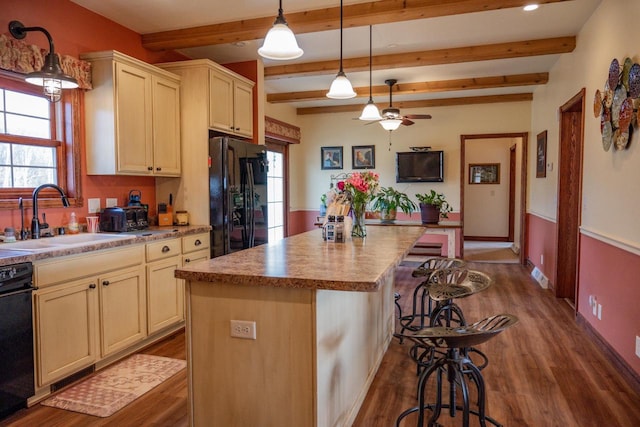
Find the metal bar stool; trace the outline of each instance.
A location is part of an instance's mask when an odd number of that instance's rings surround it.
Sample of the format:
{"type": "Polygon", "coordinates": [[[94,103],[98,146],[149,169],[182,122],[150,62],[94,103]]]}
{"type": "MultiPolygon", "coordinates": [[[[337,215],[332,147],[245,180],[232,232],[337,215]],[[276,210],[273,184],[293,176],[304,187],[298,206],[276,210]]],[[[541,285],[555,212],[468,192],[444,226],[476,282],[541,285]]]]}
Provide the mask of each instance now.
{"type": "Polygon", "coordinates": [[[462,411],[463,427],[468,427],[470,414],[477,416],[482,427],[486,426],[486,422],[501,427],[500,423],[485,414],[486,392],[483,377],[481,371],[466,354],[464,350],[487,341],[502,331],[512,326],[518,322],[517,317],[507,314],[501,314],[486,318],[469,326],[461,326],[451,327],[441,326],[426,328],[420,331],[406,333],[404,337],[413,341],[418,345],[438,349],[445,349],[445,356],[435,359],[433,363],[421,373],[418,383],[418,406],[408,409],[401,413],[396,422],[396,427],[400,427],[402,420],[411,413],[418,412],[418,427],[424,427],[425,409],[431,410],[432,414],[427,425],[433,427],[439,426],[437,421],[441,414],[443,408],[448,409],[451,417],[456,417],[456,411],[462,411]],[[425,403],[425,389],[432,375],[436,375],[436,403],[425,403]],[[477,386],[477,409],[470,409],[468,379],[477,386]],[[443,403],[443,377],[445,373],[449,388],[449,396],[448,403],[443,403]],[[462,405],[456,404],[456,389],[459,385],[462,393],[462,405]]]}
{"type": "MultiPolygon", "coordinates": [[[[431,284],[431,276],[433,272],[442,269],[461,268],[466,264],[464,260],[453,258],[437,257],[433,257],[427,259],[411,273],[413,277],[426,277],[426,280],[419,283],[413,291],[412,308],[411,314],[403,316],[400,310],[399,317],[401,329],[401,333],[408,329],[415,331],[425,327],[427,324],[426,319],[430,316],[432,308],[432,302],[429,296],[429,288],[431,284]],[[424,309],[428,303],[428,309],[424,309]]],[[[395,298],[398,308],[400,307],[398,302],[400,295],[396,293],[397,297],[395,298]]]]}

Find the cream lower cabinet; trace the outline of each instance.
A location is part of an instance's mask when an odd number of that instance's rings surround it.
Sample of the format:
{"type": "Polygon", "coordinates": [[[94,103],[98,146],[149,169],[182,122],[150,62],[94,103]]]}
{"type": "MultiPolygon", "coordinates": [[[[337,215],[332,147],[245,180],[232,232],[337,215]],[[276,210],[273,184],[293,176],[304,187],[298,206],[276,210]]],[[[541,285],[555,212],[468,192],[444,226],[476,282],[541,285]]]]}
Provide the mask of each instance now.
{"type": "Polygon", "coordinates": [[[93,364],[97,360],[98,344],[98,291],[96,278],[90,278],[77,281],[36,292],[34,297],[36,317],[36,350],[38,366],[38,387],[55,381],[93,364]]]}
{"type": "Polygon", "coordinates": [[[34,294],[35,332],[36,341],[37,383],[39,387],[57,381],[145,338],[147,333],[146,320],[146,297],[143,246],[138,245],[119,249],[112,249],[39,261],[34,262],[34,283],[39,288],[34,294]]]}
{"type": "Polygon", "coordinates": [[[175,278],[175,270],[181,266],[181,239],[173,239],[148,244],[146,245],[147,269],[147,298],[148,320],[148,330],[150,334],[184,320],[184,286],[182,280],[175,278]]]}
{"type": "Polygon", "coordinates": [[[116,272],[98,278],[100,297],[101,356],[104,357],[123,349],[147,337],[146,314],[146,292],[144,268],[142,266],[116,272]]]}

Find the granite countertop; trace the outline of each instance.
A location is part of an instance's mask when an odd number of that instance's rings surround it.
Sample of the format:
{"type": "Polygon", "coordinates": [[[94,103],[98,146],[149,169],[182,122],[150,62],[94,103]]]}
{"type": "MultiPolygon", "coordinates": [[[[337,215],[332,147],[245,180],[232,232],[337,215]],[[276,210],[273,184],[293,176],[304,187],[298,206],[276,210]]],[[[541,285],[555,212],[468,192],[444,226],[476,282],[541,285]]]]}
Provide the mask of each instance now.
{"type": "Polygon", "coordinates": [[[69,240],[64,236],[25,241],[42,247],[34,248],[17,249],[22,242],[10,243],[0,243],[0,266],[16,263],[27,262],[89,252],[99,250],[125,246],[135,244],[152,242],[158,240],[180,237],[210,231],[211,227],[207,225],[191,225],[185,226],[151,227],[147,229],[133,232],[119,233],[99,233],[95,236],[105,240],[92,241],[92,233],[83,233],[69,236],[69,240]],[[74,241],[75,236],[86,236],[86,241],[74,241]]]}
{"type": "Polygon", "coordinates": [[[176,277],[193,281],[230,283],[236,285],[261,286],[349,291],[376,291],[388,276],[394,273],[396,267],[416,241],[423,235],[425,228],[420,226],[408,226],[404,227],[368,227],[366,239],[350,239],[343,243],[333,243],[323,241],[320,229],[296,235],[274,243],[263,245],[180,268],[176,270],[176,277]]]}

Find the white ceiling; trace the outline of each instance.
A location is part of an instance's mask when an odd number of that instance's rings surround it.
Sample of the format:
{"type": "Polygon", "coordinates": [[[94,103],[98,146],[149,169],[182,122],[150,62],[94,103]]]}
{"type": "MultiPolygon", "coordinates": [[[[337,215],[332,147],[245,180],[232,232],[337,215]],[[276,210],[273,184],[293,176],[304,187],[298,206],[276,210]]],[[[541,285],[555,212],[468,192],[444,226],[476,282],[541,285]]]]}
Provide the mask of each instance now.
{"type": "MultiPolygon", "coordinates": [[[[580,29],[599,4],[601,0],[573,0],[542,5],[534,12],[524,12],[520,7],[499,10],[375,25],[373,29],[373,56],[400,53],[577,35],[580,29]]],[[[274,0],[243,0],[232,2],[217,0],[71,0],[78,4],[141,34],[262,17],[273,17],[277,16],[278,2],[274,0]]],[[[476,77],[497,76],[550,71],[559,55],[545,55],[519,58],[373,71],[373,85],[383,85],[385,79],[397,79],[399,83],[424,82],[476,77]]],[[[298,43],[305,53],[300,59],[285,62],[289,64],[338,59],[340,46],[339,29],[297,35],[298,43]]],[[[263,40],[249,40],[238,46],[230,44],[181,49],[180,52],[191,58],[208,58],[221,64],[258,59],[257,51],[263,40]]],[[[307,77],[290,77],[265,81],[266,93],[291,92],[328,89],[338,70],[330,74],[307,77]]],[[[530,92],[534,91],[534,86],[486,89],[393,96],[395,100],[431,99],[530,92]]],[[[368,26],[344,29],[343,58],[365,57],[369,54],[368,26]]],[[[339,7],[339,1],[315,0],[284,0],[283,5],[285,17],[290,13],[317,9],[339,7]]],[[[332,105],[339,103],[364,104],[367,99],[358,98],[344,101],[328,100],[302,101],[291,104],[297,107],[332,105]]],[[[345,70],[354,87],[365,87],[369,85],[369,71],[353,72],[345,70]]],[[[373,98],[379,107],[388,105],[388,96],[373,98]]],[[[370,0],[345,0],[344,5],[369,2],[370,0]]],[[[283,63],[265,60],[265,67],[283,63]]]]}

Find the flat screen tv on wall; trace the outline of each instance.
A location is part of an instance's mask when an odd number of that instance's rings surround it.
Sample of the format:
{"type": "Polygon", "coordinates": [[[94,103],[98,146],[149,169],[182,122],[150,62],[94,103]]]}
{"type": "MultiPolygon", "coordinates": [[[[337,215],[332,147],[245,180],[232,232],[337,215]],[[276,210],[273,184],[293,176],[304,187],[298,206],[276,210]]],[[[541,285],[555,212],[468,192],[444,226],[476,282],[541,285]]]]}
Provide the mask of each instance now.
{"type": "Polygon", "coordinates": [[[443,182],[444,172],[443,174],[444,155],[443,151],[421,151],[419,152],[400,152],[396,153],[396,182],[443,182]]]}

